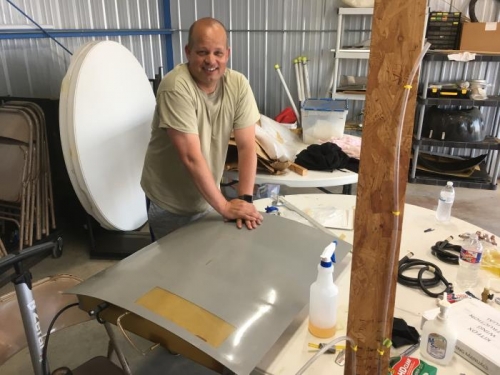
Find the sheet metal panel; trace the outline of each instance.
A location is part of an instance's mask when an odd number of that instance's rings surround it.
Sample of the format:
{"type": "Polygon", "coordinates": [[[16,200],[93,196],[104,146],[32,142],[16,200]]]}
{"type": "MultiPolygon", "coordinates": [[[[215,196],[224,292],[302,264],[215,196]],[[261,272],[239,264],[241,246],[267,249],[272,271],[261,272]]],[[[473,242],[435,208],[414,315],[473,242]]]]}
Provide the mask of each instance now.
{"type": "MultiPolygon", "coordinates": [[[[219,215],[214,214],[203,220],[174,232],[87,280],[68,292],[79,295],[97,298],[136,314],[181,338],[207,354],[237,374],[249,374],[308,302],[310,285],[316,278],[320,254],[334,237],[315,228],[273,215],[266,216],[264,223],[256,230],[237,230],[232,223],[224,223],[219,215]],[[210,344],[190,331],[189,327],[182,328],[171,319],[153,312],[138,301],[145,298],[154,288],[161,288],[201,308],[232,326],[236,329],[218,346],[210,344]]],[[[339,275],[346,263],[341,261],[352,246],[340,240],[336,255],[335,275],[339,275]]],[[[165,311],[171,306],[163,301],[155,301],[165,311]]],[[[157,335],[163,335],[160,329],[157,335]]]]}

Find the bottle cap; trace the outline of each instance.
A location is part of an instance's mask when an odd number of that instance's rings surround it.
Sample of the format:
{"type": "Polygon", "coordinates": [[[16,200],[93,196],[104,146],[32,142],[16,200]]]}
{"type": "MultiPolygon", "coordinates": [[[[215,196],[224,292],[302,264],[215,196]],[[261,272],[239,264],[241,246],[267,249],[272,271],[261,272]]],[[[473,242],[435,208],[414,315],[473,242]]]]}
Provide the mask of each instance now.
{"type": "Polygon", "coordinates": [[[447,184],[447,186],[453,186],[453,182],[452,181],[448,181],[447,184]]]}

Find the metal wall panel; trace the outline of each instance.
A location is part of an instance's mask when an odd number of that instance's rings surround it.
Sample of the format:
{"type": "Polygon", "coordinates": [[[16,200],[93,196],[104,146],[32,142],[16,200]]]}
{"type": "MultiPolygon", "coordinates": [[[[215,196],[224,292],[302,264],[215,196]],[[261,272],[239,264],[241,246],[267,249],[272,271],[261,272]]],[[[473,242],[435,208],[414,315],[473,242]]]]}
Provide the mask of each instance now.
{"type": "MultiPolygon", "coordinates": [[[[274,68],[278,63],[292,95],[298,103],[293,61],[298,56],[307,56],[310,61],[308,65],[312,92],[312,96],[319,97],[329,96],[328,90],[333,68],[333,54],[331,50],[335,44],[337,21],[337,8],[344,5],[340,0],[257,0],[253,1],[237,0],[173,0],[171,4],[173,18],[172,27],[179,30],[179,34],[174,37],[174,63],[185,62],[183,47],[187,41],[187,30],[194,20],[208,16],[214,17],[222,21],[230,32],[231,58],[228,66],[246,75],[254,91],[261,112],[272,117],[290,104],[274,68]]],[[[371,16],[345,17],[343,45],[353,45],[370,38],[371,16]]],[[[481,20],[487,21],[494,20],[500,8],[497,2],[491,0],[477,3],[476,13],[481,20]]],[[[452,1],[430,0],[431,10],[462,11],[467,14],[468,0],[452,1]]],[[[361,60],[341,60],[341,72],[345,75],[366,75],[368,62],[361,60]]],[[[350,102],[350,116],[356,117],[361,111],[364,104],[357,102],[350,102]]],[[[459,72],[450,69],[449,73],[450,77],[459,72]]]]}
{"type": "Polygon", "coordinates": [[[172,27],[180,30],[180,34],[174,37],[174,51],[175,63],[185,62],[183,47],[187,41],[187,31],[193,20],[211,15],[224,23],[229,32],[229,40],[231,51],[230,67],[243,73],[249,80],[256,97],[261,112],[269,116],[273,117],[290,104],[274,67],[278,63],[292,96],[297,99],[297,92],[293,60],[299,56],[305,56],[310,60],[308,64],[312,97],[325,97],[333,66],[332,51],[335,35],[336,9],[338,1],[326,0],[257,0],[253,1],[237,0],[188,1],[174,0],[172,4],[172,27]]]}
{"type": "MultiPolygon", "coordinates": [[[[40,25],[46,26],[49,33],[54,29],[125,30],[130,29],[163,29],[161,2],[157,0],[86,0],[19,0],[13,2],[40,25]]],[[[71,55],[53,41],[47,38],[38,39],[0,39],[0,96],[36,97],[41,98],[59,98],[60,85],[69,65],[71,55]]],[[[122,44],[133,53],[144,68],[148,77],[153,79],[160,66],[165,66],[166,53],[164,37],[157,35],[135,35],[131,36],[86,37],[56,38],[59,42],[72,52],[85,43],[94,40],[112,40],[122,44]]],[[[7,2],[3,1],[0,4],[0,28],[4,29],[24,26],[29,29],[35,29],[30,21],[7,2]]]]}

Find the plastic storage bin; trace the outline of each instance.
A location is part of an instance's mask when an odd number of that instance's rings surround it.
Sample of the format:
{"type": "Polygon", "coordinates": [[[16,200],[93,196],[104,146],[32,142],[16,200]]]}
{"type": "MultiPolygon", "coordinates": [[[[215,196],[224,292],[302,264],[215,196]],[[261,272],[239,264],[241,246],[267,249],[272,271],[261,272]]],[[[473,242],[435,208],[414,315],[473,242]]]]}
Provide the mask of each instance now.
{"type": "Polygon", "coordinates": [[[329,98],[322,98],[318,99],[308,99],[304,101],[301,110],[301,123],[304,143],[311,144],[321,141],[328,141],[334,138],[339,138],[343,137],[348,108],[347,100],[336,100],[329,98]]]}

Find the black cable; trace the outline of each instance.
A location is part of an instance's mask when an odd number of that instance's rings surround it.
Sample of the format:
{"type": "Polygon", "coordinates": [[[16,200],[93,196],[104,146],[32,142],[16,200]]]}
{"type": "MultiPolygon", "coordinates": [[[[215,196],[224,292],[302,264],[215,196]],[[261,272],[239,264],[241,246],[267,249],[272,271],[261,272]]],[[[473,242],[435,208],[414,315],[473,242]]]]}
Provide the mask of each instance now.
{"type": "Polygon", "coordinates": [[[431,247],[432,254],[442,261],[449,264],[454,264],[459,265],[459,256],[461,249],[461,245],[455,245],[451,244],[448,240],[453,238],[451,235],[449,238],[443,241],[438,241],[435,245],[431,247]]]}
{"type": "Polygon", "coordinates": [[[56,321],[61,314],[65,311],[72,307],[78,306],[80,304],[78,303],[73,303],[66,306],[59,311],[54,317],[48,327],[45,339],[45,341],[42,353],[42,371],[44,375],[51,375],[48,371],[47,360],[47,356],[48,346],[50,334],[56,321]]]}
{"type": "Polygon", "coordinates": [[[430,262],[418,259],[411,259],[414,253],[410,253],[401,259],[398,266],[398,283],[413,288],[419,288],[428,295],[435,298],[439,296],[443,293],[453,293],[453,285],[447,281],[439,267],[430,262]],[[410,269],[420,267],[417,278],[413,277],[405,276],[404,272],[410,269]],[[430,291],[429,289],[441,283],[444,283],[445,288],[442,292],[436,293],[430,291]],[[433,278],[424,278],[423,276],[425,272],[429,272],[433,273],[433,278]]]}

